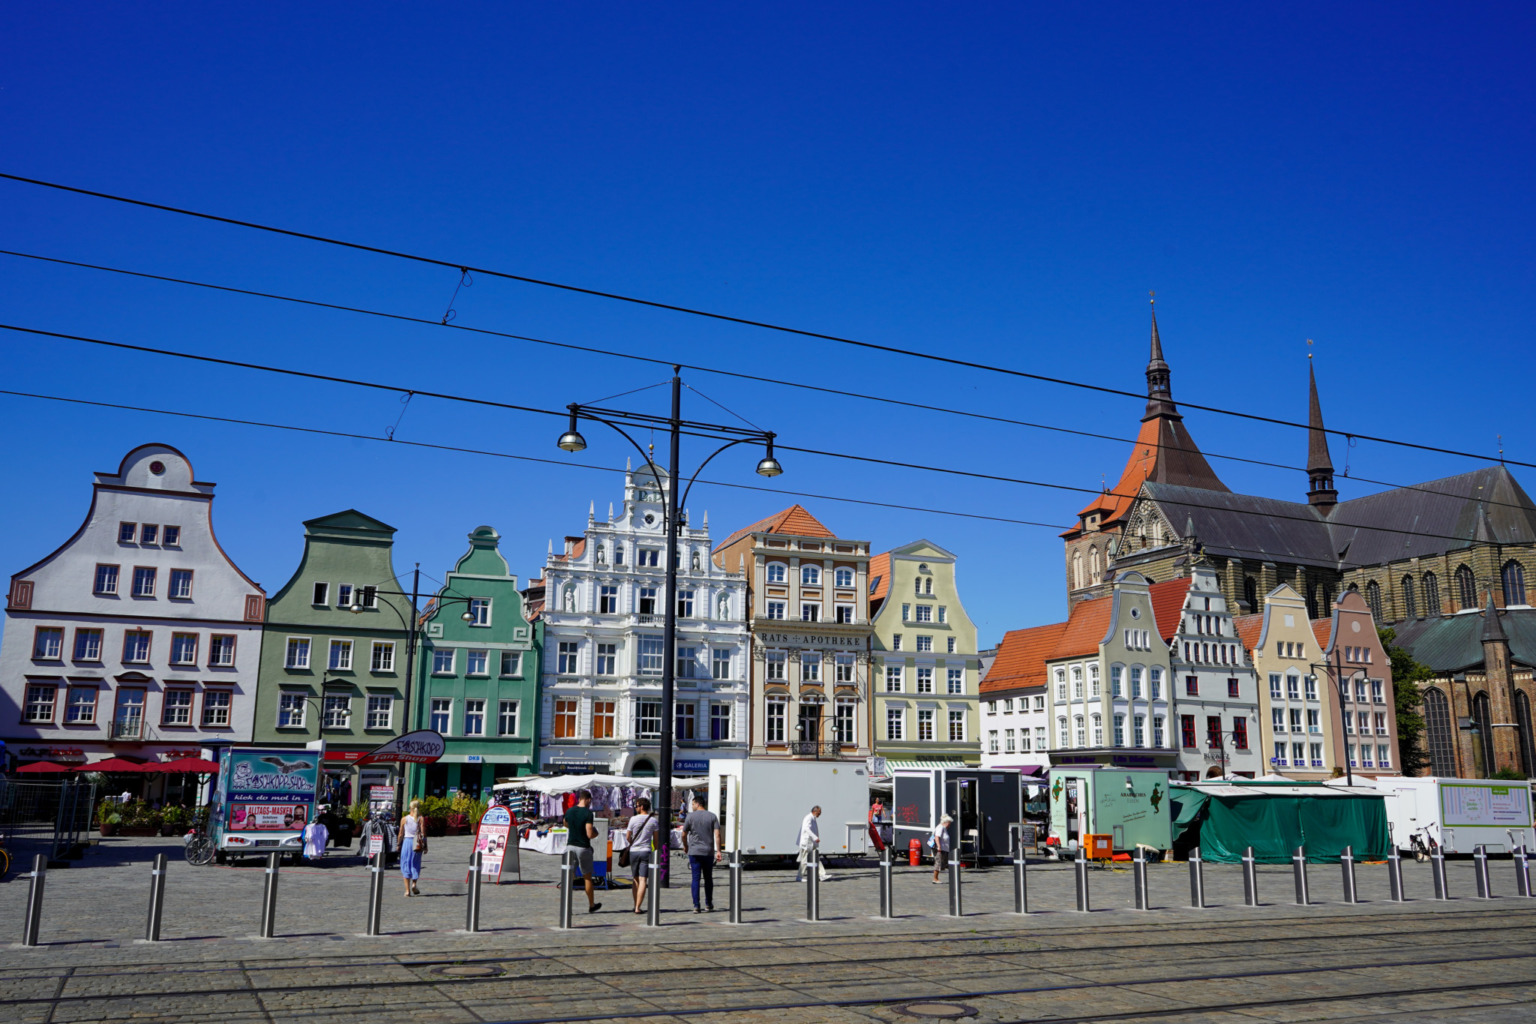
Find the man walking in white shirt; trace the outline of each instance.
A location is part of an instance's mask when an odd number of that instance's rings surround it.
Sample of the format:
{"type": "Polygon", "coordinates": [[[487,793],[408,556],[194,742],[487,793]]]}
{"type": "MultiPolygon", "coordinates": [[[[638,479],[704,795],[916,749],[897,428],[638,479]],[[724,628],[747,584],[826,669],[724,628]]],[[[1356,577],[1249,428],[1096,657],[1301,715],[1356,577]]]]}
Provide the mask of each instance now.
{"type": "MultiPolygon", "coordinates": [[[[813,807],[803,820],[799,837],[799,852],[797,860],[797,871],[796,882],[802,881],[813,850],[819,850],[820,839],[817,819],[821,813],[820,805],[813,807]]],[[[821,881],[826,881],[829,877],[826,868],[818,859],[817,864],[821,881]]]]}

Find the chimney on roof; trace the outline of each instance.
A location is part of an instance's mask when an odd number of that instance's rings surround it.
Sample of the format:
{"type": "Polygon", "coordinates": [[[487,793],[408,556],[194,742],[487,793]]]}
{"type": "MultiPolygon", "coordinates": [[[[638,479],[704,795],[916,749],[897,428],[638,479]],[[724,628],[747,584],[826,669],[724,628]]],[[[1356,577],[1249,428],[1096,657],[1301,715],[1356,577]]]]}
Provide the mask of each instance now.
{"type": "Polygon", "coordinates": [[[1310,505],[1317,508],[1322,515],[1327,516],[1337,504],[1337,492],[1333,484],[1333,470],[1318,395],[1314,370],[1309,352],[1309,436],[1307,469],[1309,480],[1308,500],[1310,505]]]}

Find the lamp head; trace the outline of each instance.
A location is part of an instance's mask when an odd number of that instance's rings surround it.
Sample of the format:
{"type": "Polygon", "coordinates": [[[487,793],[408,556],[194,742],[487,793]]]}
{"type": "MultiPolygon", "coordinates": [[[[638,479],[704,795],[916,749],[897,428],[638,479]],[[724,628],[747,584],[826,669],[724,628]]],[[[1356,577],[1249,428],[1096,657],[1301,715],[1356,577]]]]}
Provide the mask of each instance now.
{"type": "Polygon", "coordinates": [[[783,470],[781,465],[775,457],[773,450],[773,435],[770,434],[767,443],[765,456],[759,462],[756,468],[757,474],[768,478],[772,478],[782,474],[783,470]]]}
{"type": "Polygon", "coordinates": [[[472,613],[467,610],[460,615],[461,619],[467,623],[472,622],[474,617],[472,613]]]}
{"type": "Polygon", "coordinates": [[[576,453],[584,450],[588,445],[577,427],[578,414],[576,405],[572,403],[569,407],[569,422],[567,431],[560,436],[557,445],[561,450],[571,453],[576,453]]]}

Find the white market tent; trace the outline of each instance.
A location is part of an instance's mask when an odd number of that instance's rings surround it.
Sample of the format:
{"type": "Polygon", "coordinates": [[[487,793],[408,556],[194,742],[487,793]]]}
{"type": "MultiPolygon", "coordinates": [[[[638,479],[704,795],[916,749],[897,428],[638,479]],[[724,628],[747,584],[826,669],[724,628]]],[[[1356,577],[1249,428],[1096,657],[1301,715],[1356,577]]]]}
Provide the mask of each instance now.
{"type": "MultiPolygon", "coordinates": [[[[562,794],[598,786],[623,786],[656,789],[659,781],[654,777],[644,778],[602,774],[582,775],[564,775],[548,777],[531,777],[497,784],[492,788],[497,791],[516,790],[526,790],[543,794],[562,794]]],[[[674,789],[691,789],[707,787],[708,778],[673,778],[672,783],[674,789]]]]}

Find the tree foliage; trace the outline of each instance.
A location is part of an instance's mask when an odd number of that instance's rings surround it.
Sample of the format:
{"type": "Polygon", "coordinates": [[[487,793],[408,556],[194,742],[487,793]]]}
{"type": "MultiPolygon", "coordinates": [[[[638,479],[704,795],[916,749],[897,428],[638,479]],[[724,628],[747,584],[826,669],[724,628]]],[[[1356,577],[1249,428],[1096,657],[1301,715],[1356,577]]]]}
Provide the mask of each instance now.
{"type": "Polygon", "coordinates": [[[1415,659],[1409,651],[1395,644],[1395,629],[1381,628],[1378,633],[1390,660],[1392,676],[1398,739],[1399,764],[1404,775],[1415,776],[1430,764],[1424,746],[1425,720],[1422,711],[1422,699],[1418,683],[1436,678],[1432,670],[1415,659]]]}

